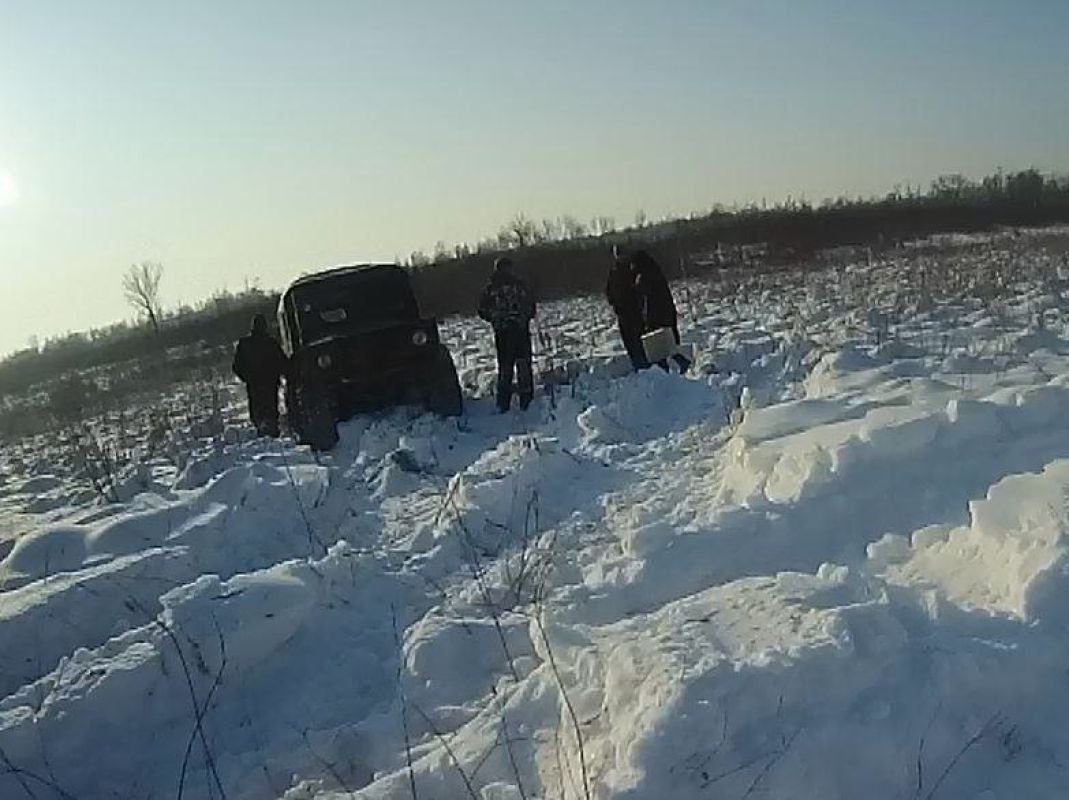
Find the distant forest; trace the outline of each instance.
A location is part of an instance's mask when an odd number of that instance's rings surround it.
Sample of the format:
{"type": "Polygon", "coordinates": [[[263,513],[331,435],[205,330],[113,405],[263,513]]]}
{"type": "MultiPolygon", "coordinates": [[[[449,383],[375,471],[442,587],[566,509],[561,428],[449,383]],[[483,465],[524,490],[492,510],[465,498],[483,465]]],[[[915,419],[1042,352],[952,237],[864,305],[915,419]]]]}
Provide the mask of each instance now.
{"type": "MultiPolygon", "coordinates": [[[[648,248],[671,276],[698,275],[717,266],[747,266],[747,246],[760,246],[760,266],[774,267],[806,262],[822,249],[843,246],[881,247],[940,232],[989,230],[997,226],[1030,226],[1069,221],[1069,175],[1047,175],[1031,169],[1008,173],[998,172],[976,181],[957,174],[940,177],[925,190],[912,188],[877,198],[837,198],[814,205],[805,200],[788,199],[772,205],[720,208],[687,218],[650,222],[641,211],[630,225],[619,228],[613,219],[599,216],[586,225],[569,216],[537,222],[521,214],[509,221],[496,235],[476,245],[437,246],[431,257],[417,251],[405,260],[426,313],[441,316],[472,311],[493,259],[508,252],[543,300],[602,290],[610,259],[608,249],[613,244],[648,248]]],[[[53,338],[10,355],[0,363],[0,416],[25,403],[27,394],[78,372],[124,363],[152,362],[158,375],[160,361],[167,359],[167,376],[175,381],[208,364],[218,365],[229,345],[247,329],[251,315],[260,312],[272,318],[279,294],[254,288],[237,293],[222,293],[194,307],[183,307],[164,312],[155,323],[127,323],[53,338]]]]}

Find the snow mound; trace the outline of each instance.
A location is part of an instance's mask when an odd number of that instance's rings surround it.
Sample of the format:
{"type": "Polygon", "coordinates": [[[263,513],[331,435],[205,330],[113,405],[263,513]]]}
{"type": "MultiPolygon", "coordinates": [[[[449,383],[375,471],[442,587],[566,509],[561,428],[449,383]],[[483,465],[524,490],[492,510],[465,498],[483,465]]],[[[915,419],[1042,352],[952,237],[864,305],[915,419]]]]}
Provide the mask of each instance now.
{"type": "Polygon", "coordinates": [[[971,524],[938,532],[925,529],[913,535],[912,548],[902,550],[888,567],[888,575],[897,582],[930,586],[951,602],[963,608],[1012,615],[1026,622],[1048,621],[1060,627],[1069,599],[1069,575],[1065,572],[1069,527],[1069,461],[1059,460],[1046,465],[1040,473],[1008,476],[990,488],[985,498],[969,502],[971,524]]]}

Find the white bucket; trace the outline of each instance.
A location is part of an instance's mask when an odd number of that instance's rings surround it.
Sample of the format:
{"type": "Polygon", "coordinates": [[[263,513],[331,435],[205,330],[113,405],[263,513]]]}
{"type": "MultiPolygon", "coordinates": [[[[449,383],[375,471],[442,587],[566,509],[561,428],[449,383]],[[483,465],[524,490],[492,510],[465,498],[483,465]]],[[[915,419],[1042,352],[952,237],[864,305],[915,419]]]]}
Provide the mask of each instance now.
{"type": "Polygon", "coordinates": [[[647,359],[651,364],[663,361],[674,355],[679,350],[676,342],[674,332],[669,328],[661,328],[642,335],[642,342],[647,359]]]}

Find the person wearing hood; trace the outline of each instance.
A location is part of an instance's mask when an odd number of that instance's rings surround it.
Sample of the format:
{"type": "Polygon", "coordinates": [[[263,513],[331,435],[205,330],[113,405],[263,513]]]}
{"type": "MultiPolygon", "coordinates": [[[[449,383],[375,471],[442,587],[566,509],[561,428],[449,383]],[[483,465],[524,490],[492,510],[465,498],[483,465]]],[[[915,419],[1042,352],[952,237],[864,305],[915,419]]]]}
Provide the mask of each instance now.
{"type": "Polygon", "coordinates": [[[526,283],[514,273],[511,259],[503,257],[496,259],[490,281],[481,294],[478,306],[478,315],[490,324],[493,329],[498,368],[496,400],[498,408],[503,414],[510,409],[514,390],[519,396],[520,407],[526,410],[533,398],[533,381],[530,324],[535,315],[535,301],[526,283]]]}
{"type": "MultiPolygon", "coordinates": [[[[635,274],[635,284],[641,307],[644,333],[664,328],[671,328],[677,345],[681,342],[678,326],[678,315],[669,284],[659,264],[645,250],[637,250],[632,256],[631,261],[635,274]]],[[[686,372],[691,363],[684,355],[676,353],[673,357],[682,372],[686,372]]],[[[666,360],[657,364],[667,371],[668,367],[666,360]]]]}
{"type": "Polygon", "coordinates": [[[281,378],[286,370],[287,360],[278,343],[269,333],[266,317],[262,314],[256,314],[253,319],[250,333],[240,338],[236,347],[232,367],[234,373],[246,385],[250,420],[260,436],[279,436],[279,421],[278,392],[281,378]]]}
{"type": "Polygon", "coordinates": [[[617,318],[619,333],[634,370],[639,371],[650,366],[643,347],[642,336],[644,329],[643,312],[641,300],[636,284],[636,277],[629,260],[619,247],[613,247],[613,263],[608,276],[606,287],[606,297],[617,318]]]}

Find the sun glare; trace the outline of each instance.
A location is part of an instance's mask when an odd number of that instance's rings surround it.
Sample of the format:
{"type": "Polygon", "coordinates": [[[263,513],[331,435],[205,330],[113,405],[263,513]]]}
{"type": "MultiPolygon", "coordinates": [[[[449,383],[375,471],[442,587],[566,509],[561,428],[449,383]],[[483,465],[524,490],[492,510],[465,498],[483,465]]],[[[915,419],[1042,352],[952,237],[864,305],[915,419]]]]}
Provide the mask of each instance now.
{"type": "Polygon", "coordinates": [[[0,169],[0,207],[5,207],[15,204],[19,198],[19,193],[17,184],[11,174],[4,170],[0,169]]]}

